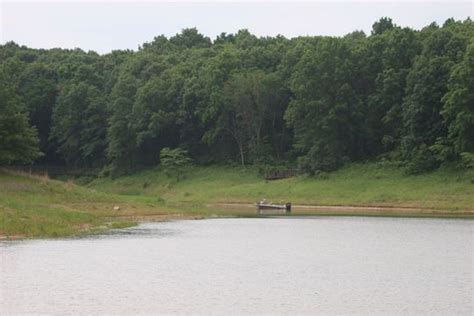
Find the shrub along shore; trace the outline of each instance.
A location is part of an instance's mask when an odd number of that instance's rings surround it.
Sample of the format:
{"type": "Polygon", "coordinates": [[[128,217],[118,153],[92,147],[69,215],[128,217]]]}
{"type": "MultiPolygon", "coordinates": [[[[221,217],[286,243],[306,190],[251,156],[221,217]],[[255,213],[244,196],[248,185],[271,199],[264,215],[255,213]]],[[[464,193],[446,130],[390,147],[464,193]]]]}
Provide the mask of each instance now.
{"type": "Polygon", "coordinates": [[[0,171],[0,235],[2,239],[66,236],[103,231],[107,229],[131,226],[140,221],[207,218],[213,216],[257,216],[253,204],[263,198],[273,202],[290,201],[295,205],[292,215],[341,215],[396,216],[432,216],[474,218],[474,175],[461,169],[443,168],[431,173],[415,176],[406,176],[399,168],[374,164],[352,164],[338,171],[313,177],[303,176],[267,182],[254,169],[246,168],[212,167],[188,167],[180,179],[170,177],[157,168],[114,179],[100,178],[83,185],[78,185],[82,180],[58,181],[43,177],[4,171],[0,171]]]}

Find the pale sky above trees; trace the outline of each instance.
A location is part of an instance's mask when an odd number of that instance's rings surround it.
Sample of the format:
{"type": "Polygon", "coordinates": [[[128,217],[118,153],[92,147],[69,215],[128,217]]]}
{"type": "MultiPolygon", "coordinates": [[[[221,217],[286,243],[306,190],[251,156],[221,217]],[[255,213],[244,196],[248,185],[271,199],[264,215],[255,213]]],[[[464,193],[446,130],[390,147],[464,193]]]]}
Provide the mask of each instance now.
{"type": "Polygon", "coordinates": [[[256,2],[246,1],[235,2],[223,1],[179,1],[175,2],[153,1],[116,1],[104,0],[100,2],[88,0],[77,1],[10,1],[0,0],[0,43],[11,41],[34,48],[51,48],[55,47],[70,48],[79,48],[105,53],[115,49],[137,49],[141,43],[148,42],[158,35],[173,36],[184,28],[195,27],[202,33],[213,39],[222,32],[233,33],[245,28],[257,36],[273,36],[280,34],[289,37],[304,35],[329,35],[340,36],[358,29],[370,34],[371,25],[382,16],[390,16],[396,24],[418,29],[434,21],[441,25],[447,18],[464,19],[473,15],[473,1],[334,1],[330,2],[310,1],[299,2],[265,1],[256,2]]]}

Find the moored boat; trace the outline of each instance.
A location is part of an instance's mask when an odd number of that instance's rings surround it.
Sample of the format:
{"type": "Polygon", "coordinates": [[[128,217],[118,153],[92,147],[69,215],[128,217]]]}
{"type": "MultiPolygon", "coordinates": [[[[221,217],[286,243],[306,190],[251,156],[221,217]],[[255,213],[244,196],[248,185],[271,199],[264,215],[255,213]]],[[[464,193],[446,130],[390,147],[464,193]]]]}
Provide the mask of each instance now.
{"type": "Polygon", "coordinates": [[[287,202],[289,203],[281,204],[267,203],[265,199],[263,199],[263,200],[256,203],[257,211],[260,214],[262,210],[285,210],[285,213],[290,213],[291,211],[291,203],[287,202]]]}

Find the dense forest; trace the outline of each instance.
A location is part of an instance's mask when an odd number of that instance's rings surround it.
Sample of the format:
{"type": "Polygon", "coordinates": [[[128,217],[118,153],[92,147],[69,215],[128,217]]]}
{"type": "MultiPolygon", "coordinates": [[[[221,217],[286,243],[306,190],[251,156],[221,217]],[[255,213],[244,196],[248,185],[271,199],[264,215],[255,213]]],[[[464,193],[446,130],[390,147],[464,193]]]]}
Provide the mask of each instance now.
{"type": "Polygon", "coordinates": [[[120,174],[158,165],[162,148],[178,148],[189,155],[196,164],[231,164],[297,167],[309,173],[336,170],[346,163],[380,160],[397,162],[411,174],[434,170],[444,163],[474,162],[474,23],[469,19],[463,21],[447,20],[441,27],[434,22],[420,30],[398,27],[388,17],[374,23],[370,36],[359,30],[341,37],[256,37],[244,29],[232,35],[223,33],[212,41],[191,27],[172,37],[158,36],[135,51],[115,51],[102,55],[77,49],[33,49],[10,42],[0,46],[0,164],[29,164],[100,168],[106,174],[120,174]]]}

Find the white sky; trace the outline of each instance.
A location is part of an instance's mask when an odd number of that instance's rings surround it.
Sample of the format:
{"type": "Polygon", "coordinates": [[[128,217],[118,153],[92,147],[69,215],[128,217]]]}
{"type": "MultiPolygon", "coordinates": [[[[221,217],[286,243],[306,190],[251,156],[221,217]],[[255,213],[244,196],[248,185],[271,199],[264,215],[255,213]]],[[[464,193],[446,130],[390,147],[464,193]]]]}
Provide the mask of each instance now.
{"type": "Polygon", "coordinates": [[[112,0],[93,1],[89,0],[77,1],[22,1],[0,0],[0,44],[12,40],[20,44],[35,48],[50,48],[54,47],[71,48],[79,47],[85,50],[94,50],[100,53],[106,53],[114,49],[137,49],[142,43],[151,41],[157,35],[173,36],[182,29],[188,27],[197,27],[200,32],[213,39],[222,32],[233,33],[244,28],[259,36],[273,36],[281,34],[287,37],[293,37],[301,35],[343,35],[356,30],[362,30],[369,34],[373,23],[381,17],[390,16],[396,24],[418,29],[434,21],[441,24],[448,18],[463,19],[474,16],[474,0],[454,1],[355,1],[307,1],[301,2],[265,1],[254,2],[246,0],[237,2],[221,1],[182,1],[170,2],[149,0],[145,1],[122,1],[112,0]]]}

